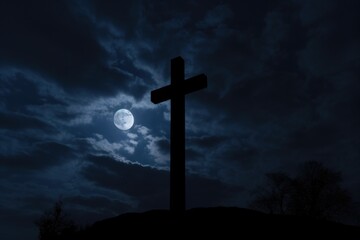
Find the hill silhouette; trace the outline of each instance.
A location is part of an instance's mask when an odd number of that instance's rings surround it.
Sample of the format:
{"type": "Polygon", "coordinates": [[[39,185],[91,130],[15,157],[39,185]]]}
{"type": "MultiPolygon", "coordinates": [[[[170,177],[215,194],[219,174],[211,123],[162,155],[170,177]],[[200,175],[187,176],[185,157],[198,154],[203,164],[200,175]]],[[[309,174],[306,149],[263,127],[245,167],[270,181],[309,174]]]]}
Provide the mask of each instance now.
{"type": "Polygon", "coordinates": [[[213,237],[221,239],[237,239],[235,238],[253,239],[257,237],[262,237],[280,239],[309,239],[315,237],[338,239],[360,239],[360,227],[347,225],[329,221],[318,220],[304,217],[267,214],[252,210],[232,207],[216,207],[214,208],[199,208],[187,210],[181,215],[175,215],[171,212],[167,210],[153,210],[142,213],[127,213],[116,217],[103,220],[95,223],[88,228],[79,232],[74,236],[67,236],[66,239],[102,239],[106,240],[135,238],[144,236],[149,237],[170,239],[179,237],[183,238],[198,237],[213,237]]]}

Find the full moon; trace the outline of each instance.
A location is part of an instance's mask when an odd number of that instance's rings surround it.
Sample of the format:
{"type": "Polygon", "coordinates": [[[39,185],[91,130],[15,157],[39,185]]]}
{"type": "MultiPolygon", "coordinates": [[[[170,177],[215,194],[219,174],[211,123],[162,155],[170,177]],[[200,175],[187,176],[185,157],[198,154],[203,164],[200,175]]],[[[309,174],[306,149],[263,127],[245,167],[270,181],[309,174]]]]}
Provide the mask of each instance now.
{"type": "Polygon", "coordinates": [[[130,129],[133,126],[134,122],[134,118],[132,114],[129,110],[125,109],[119,109],[114,115],[114,122],[115,126],[121,130],[126,130],[130,129]]]}

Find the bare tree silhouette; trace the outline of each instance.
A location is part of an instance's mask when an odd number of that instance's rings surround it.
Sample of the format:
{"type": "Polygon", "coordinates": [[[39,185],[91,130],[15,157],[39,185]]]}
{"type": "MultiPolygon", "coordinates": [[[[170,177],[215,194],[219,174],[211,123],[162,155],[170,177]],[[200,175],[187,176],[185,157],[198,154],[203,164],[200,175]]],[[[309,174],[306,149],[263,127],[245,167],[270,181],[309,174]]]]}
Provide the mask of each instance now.
{"type": "Polygon", "coordinates": [[[304,215],[311,216],[316,218],[335,219],[346,213],[350,203],[350,196],[346,190],[342,188],[340,184],[342,180],[341,173],[327,168],[318,162],[310,161],[301,166],[298,176],[294,180],[294,189],[289,207],[290,213],[297,215],[304,215]]]}
{"type": "Polygon", "coordinates": [[[287,214],[288,210],[290,196],[293,180],[289,176],[282,172],[278,172],[274,173],[270,173],[266,174],[266,182],[264,186],[258,186],[256,199],[251,203],[250,207],[258,209],[263,210],[272,214],[287,214]]]}
{"type": "Polygon", "coordinates": [[[65,239],[66,236],[76,232],[77,228],[74,222],[64,213],[63,207],[63,203],[60,199],[54,205],[52,209],[44,212],[43,215],[34,223],[38,226],[39,232],[39,240],[56,240],[65,239]]]}
{"type": "Polygon", "coordinates": [[[257,194],[250,207],[267,212],[277,214],[286,214],[308,216],[321,219],[335,220],[347,213],[350,205],[351,199],[348,193],[340,184],[342,180],[341,173],[330,169],[318,162],[314,161],[309,161],[302,164],[299,168],[296,177],[292,178],[286,174],[279,172],[266,174],[266,184],[257,188],[257,194]]]}

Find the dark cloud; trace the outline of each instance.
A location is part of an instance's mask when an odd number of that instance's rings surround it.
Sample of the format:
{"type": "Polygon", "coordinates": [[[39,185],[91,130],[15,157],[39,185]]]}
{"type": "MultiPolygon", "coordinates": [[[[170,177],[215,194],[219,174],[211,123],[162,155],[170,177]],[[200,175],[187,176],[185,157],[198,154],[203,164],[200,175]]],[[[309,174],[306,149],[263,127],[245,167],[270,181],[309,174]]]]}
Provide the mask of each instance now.
{"type": "MultiPolygon", "coordinates": [[[[232,79],[231,88],[227,91],[225,96],[216,95],[210,91],[217,88],[217,86],[212,86],[211,80],[215,81],[214,77],[209,80],[210,89],[205,92],[201,95],[203,104],[207,104],[215,116],[220,116],[214,112],[221,111],[220,117],[225,115],[227,122],[238,122],[257,125],[275,118],[282,117],[288,115],[307,104],[309,104],[304,97],[303,87],[304,83],[303,77],[294,72],[280,71],[264,73],[260,76],[253,75],[253,76],[240,79],[232,79]]],[[[226,90],[226,84],[219,88],[226,90]]]]}
{"type": "Polygon", "coordinates": [[[300,129],[297,131],[292,133],[289,137],[288,144],[287,148],[295,148],[300,150],[302,149],[308,151],[312,149],[317,149],[319,148],[330,147],[338,142],[337,141],[340,137],[339,133],[335,127],[330,125],[327,126],[323,124],[321,125],[313,126],[300,129]]]}
{"type": "Polygon", "coordinates": [[[76,90],[81,89],[104,94],[115,94],[119,89],[125,91],[129,90],[130,84],[134,84],[134,90],[132,94],[137,97],[142,96],[146,90],[143,85],[135,83],[136,78],[130,78],[112,67],[107,61],[108,54],[99,43],[96,28],[90,22],[85,20],[79,9],[68,1],[50,3],[46,1],[39,1],[32,3],[21,1],[3,1],[0,6],[1,11],[0,14],[1,29],[6,32],[0,40],[1,49],[0,54],[0,62],[3,65],[21,67],[29,69],[57,82],[71,92],[79,92],[76,90]]]}
{"type": "Polygon", "coordinates": [[[74,101],[69,102],[70,96],[65,94],[60,87],[53,83],[30,71],[18,69],[13,69],[9,70],[4,70],[0,71],[0,81],[3,86],[0,95],[2,97],[3,109],[10,115],[12,114],[18,118],[22,117],[25,119],[14,119],[13,124],[21,129],[29,123],[34,121],[30,119],[37,119],[44,122],[43,125],[49,125],[49,127],[43,126],[44,127],[39,126],[38,129],[42,129],[48,131],[50,134],[50,127],[53,126],[53,131],[58,130],[62,127],[57,124],[59,121],[68,122],[76,118],[75,113],[69,111],[74,101]],[[18,121],[23,121],[23,124],[22,124],[18,121]]]}
{"type": "Polygon", "coordinates": [[[247,147],[243,148],[245,147],[236,148],[236,146],[233,146],[233,148],[229,148],[218,154],[218,157],[224,160],[225,161],[236,161],[240,162],[243,166],[249,167],[249,165],[251,166],[256,163],[256,158],[260,157],[259,156],[259,149],[247,147]]]}
{"type": "Polygon", "coordinates": [[[197,137],[191,137],[187,138],[187,142],[189,146],[196,147],[203,149],[210,149],[218,147],[223,144],[226,139],[228,139],[223,136],[201,136],[197,137]]]}
{"type": "Polygon", "coordinates": [[[213,158],[213,153],[217,151],[221,151],[226,143],[227,145],[228,138],[221,136],[202,135],[200,136],[194,136],[186,138],[186,159],[188,163],[190,169],[193,170],[198,165],[200,165],[200,168],[203,167],[203,163],[207,161],[207,158],[213,158]]]}
{"type": "Polygon", "coordinates": [[[360,18],[356,9],[359,9],[359,3],[355,1],[341,2],[343,1],[333,1],[329,4],[322,1],[313,4],[308,1],[298,3],[300,7],[300,17],[304,25],[307,27],[310,34],[305,47],[300,53],[299,63],[301,67],[307,71],[307,74],[315,76],[333,74],[339,71],[343,71],[349,67],[359,65],[356,61],[356,56],[360,49],[357,43],[360,38],[359,30],[358,32],[360,18]],[[323,8],[323,11],[316,11],[319,7],[323,8]]]}
{"type": "Polygon", "coordinates": [[[30,152],[20,153],[13,155],[8,155],[2,156],[1,167],[5,167],[9,168],[25,170],[42,170],[49,167],[63,164],[71,160],[71,158],[75,156],[72,148],[60,143],[54,142],[44,142],[42,143],[36,143],[33,150],[30,152]]]}
{"type": "Polygon", "coordinates": [[[23,201],[21,207],[23,209],[25,209],[29,211],[34,211],[34,212],[39,209],[43,209],[43,210],[47,209],[51,209],[53,203],[58,200],[52,198],[48,196],[40,195],[36,195],[34,194],[33,196],[25,197],[24,196],[23,201]]]}
{"type": "Polygon", "coordinates": [[[25,72],[17,71],[8,71],[4,70],[0,75],[0,81],[2,85],[2,89],[0,92],[4,106],[8,111],[17,112],[27,112],[27,107],[33,105],[58,104],[65,105],[60,99],[56,99],[56,97],[49,94],[42,94],[40,88],[47,88],[46,83],[40,81],[32,78],[31,76],[27,76],[25,72]]]}
{"type": "Polygon", "coordinates": [[[56,129],[52,126],[45,122],[37,118],[15,113],[8,113],[0,112],[0,128],[5,129],[16,131],[20,131],[28,129],[35,129],[43,131],[49,131],[55,133],[56,129]]]}
{"type": "Polygon", "coordinates": [[[158,147],[158,149],[159,149],[161,153],[165,154],[169,154],[170,150],[170,143],[168,139],[158,139],[160,140],[156,140],[155,143],[158,147]]]}
{"type": "Polygon", "coordinates": [[[131,3],[125,4],[123,2],[115,1],[111,1],[108,3],[104,3],[103,1],[95,0],[91,0],[87,6],[92,13],[96,16],[104,18],[104,20],[119,27],[124,30],[124,34],[127,34],[127,37],[133,37],[136,33],[136,27],[142,19],[144,13],[143,12],[141,1],[132,1],[131,3]]]}
{"type": "Polygon", "coordinates": [[[185,155],[186,153],[185,157],[186,155],[187,164],[190,161],[195,161],[200,160],[204,157],[202,153],[201,152],[201,151],[191,148],[187,147],[186,150],[185,155]]]}

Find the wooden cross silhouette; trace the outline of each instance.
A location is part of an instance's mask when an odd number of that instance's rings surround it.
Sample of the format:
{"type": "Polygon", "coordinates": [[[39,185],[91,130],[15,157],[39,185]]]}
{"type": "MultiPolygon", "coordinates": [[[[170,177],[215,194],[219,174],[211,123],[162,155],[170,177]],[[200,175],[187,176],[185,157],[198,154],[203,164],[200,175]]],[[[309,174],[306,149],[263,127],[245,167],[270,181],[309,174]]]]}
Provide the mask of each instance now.
{"type": "Polygon", "coordinates": [[[187,94],[207,87],[207,78],[205,74],[201,74],[190,78],[186,80],[184,78],[184,61],[181,57],[177,57],[171,60],[171,84],[167,86],[158,89],[151,92],[151,101],[155,104],[157,104],[167,100],[171,100],[170,146],[170,210],[173,212],[181,212],[185,211],[185,95],[187,94]]]}

